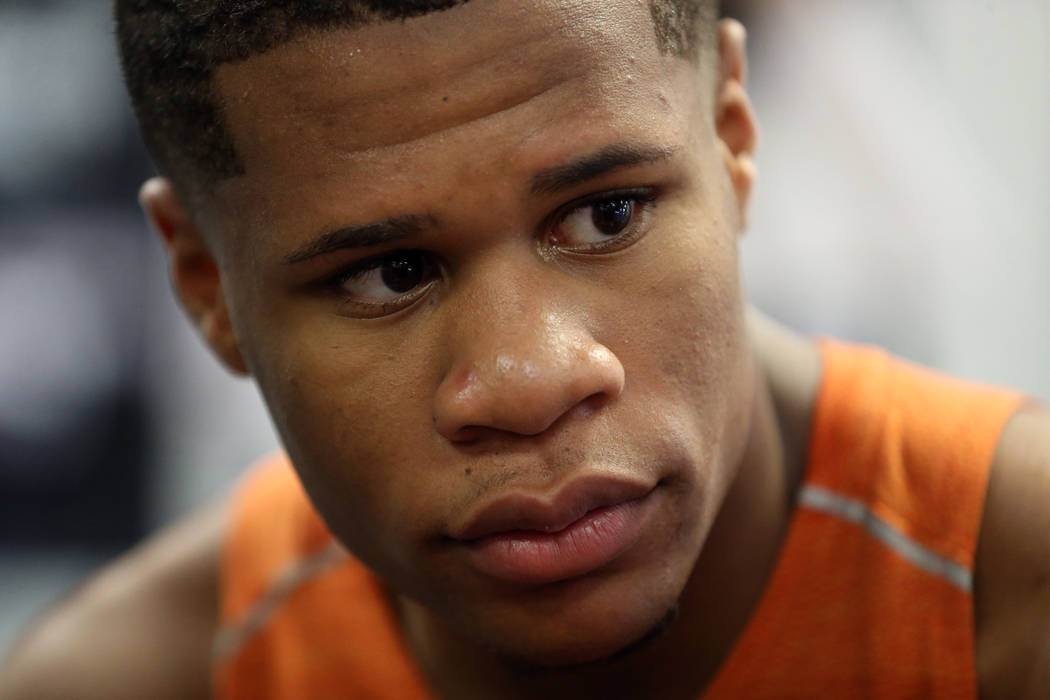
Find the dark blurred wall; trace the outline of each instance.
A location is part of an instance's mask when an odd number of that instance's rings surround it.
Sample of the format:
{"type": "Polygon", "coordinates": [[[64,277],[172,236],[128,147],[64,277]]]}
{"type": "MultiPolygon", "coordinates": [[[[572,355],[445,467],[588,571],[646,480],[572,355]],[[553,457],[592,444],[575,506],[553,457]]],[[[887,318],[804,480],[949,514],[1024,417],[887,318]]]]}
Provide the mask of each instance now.
{"type": "Polygon", "coordinates": [[[147,307],[144,303],[149,252],[140,215],[135,208],[135,190],[150,169],[123,93],[112,43],[109,3],[102,0],[7,2],[0,3],[0,208],[0,544],[119,550],[143,532],[145,481],[154,463],[143,388],[142,357],[147,307]]]}

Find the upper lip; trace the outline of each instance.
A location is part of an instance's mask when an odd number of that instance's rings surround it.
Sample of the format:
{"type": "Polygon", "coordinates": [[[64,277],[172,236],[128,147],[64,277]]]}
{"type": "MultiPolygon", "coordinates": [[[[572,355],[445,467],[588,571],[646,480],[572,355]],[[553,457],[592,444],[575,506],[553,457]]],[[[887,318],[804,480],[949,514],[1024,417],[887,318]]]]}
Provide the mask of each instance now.
{"type": "Polygon", "coordinates": [[[463,526],[454,529],[452,536],[456,540],[470,541],[501,533],[521,530],[554,533],[567,527],[593,510],[641,498],[653,489],[654,485],[621,477],[601,475],[587,475],[572,479],[549,494],[534,494],[518,492],[501,495],[482,503],[467,517],[463,526]]]}

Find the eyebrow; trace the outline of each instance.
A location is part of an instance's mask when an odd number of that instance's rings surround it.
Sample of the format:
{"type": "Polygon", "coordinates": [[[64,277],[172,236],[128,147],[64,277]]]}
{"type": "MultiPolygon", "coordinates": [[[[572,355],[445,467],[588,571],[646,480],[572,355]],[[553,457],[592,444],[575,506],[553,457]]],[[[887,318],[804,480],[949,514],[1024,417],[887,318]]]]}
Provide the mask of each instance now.
{"type": "Polygon", "coordinates": [[[571,163],[552,167],[539,172],[533,177],[531,189],[534,194],[552,194],[621,168],[669,159],[677,149],[670,146],[658,146],[624,143],[609,145],[596,152],[571,163]]]}
{"type": "MultiPolygon", "coordinates": [[[[622,168],[669,159],[676,151],[676,147],[621,143],[610,145],[570,163],[543,169],[532,177],[531,192],[538,195],[552,194],[622,168]]],[[[338,250],[372,247],[417,236],[427,229],[436,227],[437,223],[433,216],[406,215],[369,223],[340,228],[326,233],[284,257],[283,262],[288,265],[298,264],[338,250]]]]}
{"type": "Polygon", "coordinates": [[[423,231],[436,225],[432,217],[407,215],[370,223],[346,227],[327,232],[308,244],[289,254],[282,260],[289,265],[300,263],[342,249],[366,248],[404,239],[419,235],[423,231]]]}

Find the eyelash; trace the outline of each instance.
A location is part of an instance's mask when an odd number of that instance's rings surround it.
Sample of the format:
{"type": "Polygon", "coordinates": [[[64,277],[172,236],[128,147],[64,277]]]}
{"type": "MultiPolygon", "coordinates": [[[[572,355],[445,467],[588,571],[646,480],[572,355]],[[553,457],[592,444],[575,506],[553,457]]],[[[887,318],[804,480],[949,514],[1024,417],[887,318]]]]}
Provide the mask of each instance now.
{"type": "MultiPolygon", "coordinates": [[[[607,242],[580,248],[559,248],[564,252],[584,255],[626,248],[637,240],[644,232],[644,222],[635,221],[650,212],[659,195],[656,187],[640,187],[627,189],[601,192],[569,203],[558,210],[543,223],[545,237],[570,215],[580,209],[611,201],[629,200],[635,203],[636,211],[627,231],[613,235],[607,242]]],[[[357,262],[333,275],[322,282],[323,286],[338,295],[345,303],[358,309],[368,311],[367,316],[375,318],[387,315],[407,306],[432,286],[429,282],[398,297],[387,301],[363,302],[351,298],[341,291],[341,287],[350,281],[363,277],[388,261],[391,255],[403,252],[418,252],[430,258],[435,266],[440,268],[433,255],[424,250],[410,249],[399,249],[384,252],[357,262]]]]}
{"type": "Polygon", "coordinates": [[[650,186],[602,192],[567,204],[553,215],[545,225],[545,231],[550,232],[577,210],[603,203],[624,200],[635,202],[634,220],[628,226],[629,230],[611,236],[607,242],[576,249],[572,248],[557,248],[564,252],[578,254],[587,254],[605,252],[626,248],[638,239],[644,231],[644,221],[636,221],[649,214],[660,194],[658,188],[650,186]]]}
{"type": "MultiPolygon", "coordinates": [[[[394,254],[416,252],[433,259],[433,255],[424,250],[412,249],[396,249],[359,261],[341,270],[322,283],[325,288],[331,290],[343,303],[368,312],[366,317],[380,317],[396,311],[406,306],[424,293],[431,285],[432,280],[393,299],[382,301],[364,302],[350,298],[341,288],[345,283],[361,278],[380,267],[394,254]]],[[[433,266],[438,267],[435,261],[433,266]]]]}

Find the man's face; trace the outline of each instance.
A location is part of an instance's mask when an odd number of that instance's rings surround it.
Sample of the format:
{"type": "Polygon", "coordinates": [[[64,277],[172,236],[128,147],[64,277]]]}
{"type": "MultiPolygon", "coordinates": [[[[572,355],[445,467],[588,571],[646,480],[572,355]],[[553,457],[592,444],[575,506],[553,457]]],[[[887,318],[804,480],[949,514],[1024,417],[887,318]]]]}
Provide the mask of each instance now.
{"type": "Polygon", "coordinates": [[[734,206],[715,136],[710,94],[691,61],[658,53],[647,3],[491,0],[407,21],[311,35],[255,58],[219,69],[217,85],[246,174],[219,186],[226,224],[217,255],[237,340],[310,496],[334,533],[396,591],[418,601],[450,628],[514,658],[554,665],[598,659],[643,636],[676,603],[734,473],[748,431],[753,382],[738,287],[734,206]]]}

